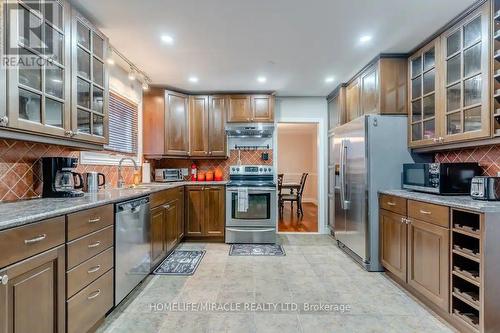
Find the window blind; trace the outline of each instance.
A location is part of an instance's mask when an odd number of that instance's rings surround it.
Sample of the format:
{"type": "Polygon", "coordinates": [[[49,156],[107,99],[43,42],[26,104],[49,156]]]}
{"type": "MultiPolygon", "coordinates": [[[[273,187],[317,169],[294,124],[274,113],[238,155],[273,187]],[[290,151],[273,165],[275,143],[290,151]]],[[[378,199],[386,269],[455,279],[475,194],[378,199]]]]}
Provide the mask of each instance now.
{"type": "Polygon", "coordinates": [[[138,105],[131,102],[116,93],[110,92],[109,105],[109,144],[105,146],[105,149],[118,152],[127,153],[137,153],[138,141],[138,105]]]}

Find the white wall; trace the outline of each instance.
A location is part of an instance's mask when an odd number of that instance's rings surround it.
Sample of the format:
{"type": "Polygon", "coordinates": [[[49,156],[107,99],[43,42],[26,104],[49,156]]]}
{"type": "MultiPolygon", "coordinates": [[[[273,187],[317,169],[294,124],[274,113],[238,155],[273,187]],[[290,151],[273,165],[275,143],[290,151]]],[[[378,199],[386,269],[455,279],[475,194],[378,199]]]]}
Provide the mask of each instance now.
{"type": "MultiPolygon", "coordinates": [[[[318,124],[318,154],[317,158],[319,175],[318,179],[319,189],[318,209],[319,221],[319,233],[329,234],[327,223],[327,143],[327,101],[325,97],[276,97],[275,115],[277,123],[283,122],[287,123],[300,122],[298,123],[310,122],[318,124]]],[[[277,134],[274,139],[277,140],[277,134]]],[[[279,150],[275,152],[279,154],[279,150]]]]}

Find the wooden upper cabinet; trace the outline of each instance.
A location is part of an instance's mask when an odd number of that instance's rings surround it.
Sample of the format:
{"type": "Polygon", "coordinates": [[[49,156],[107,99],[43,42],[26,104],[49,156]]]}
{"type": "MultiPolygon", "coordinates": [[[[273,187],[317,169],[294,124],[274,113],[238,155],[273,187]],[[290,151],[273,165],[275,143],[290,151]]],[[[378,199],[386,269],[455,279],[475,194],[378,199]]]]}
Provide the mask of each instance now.
{"type": "Polygon", "coordinates": [[[377,89],[379,93],[378,113],[382,114],[401,115],[408,115],[407,88],[407,59],[399,57],[381,57],[378,62],[378,84],[377,89]]]}
{"type": "Polygon", "coordinates": [[[360,116],[360,81],[359,76],[347,86],[346,91],[346,122],[350,122],[360,116]]]}
{"type": "Polygon", "coordinates": [[[443,34],[441,41],[443,51],[441,57],[443,64],[444,109],[442,113],[443,121],[443,138],[440,142],[444,143],[481,138],[491,136],[490,120],[491,121],[489,90],[490,65],[489,60],[490,41],[489,36],[489,2],[482,6],[448,31],[443,34]]]}
{"type": "Polygon", "coordinates": [[[254,122],[274,122],[274,107],[275,101],[274,96],[270,95],[255,95],[251,97],[251,102],[253,114],[251,121],[254,122]]]}
{"type": "Polygon", "coordinates": [[[374,114],[378,113],[379,107],[379,93],[378,72],[378,68],[377,64],[374,64],[361,75],[360,80],[360,89],[361,93],[360,98],[360,115],[370,114],[374,114]]]}
{"type": "Polygon", "coordinates": [[[344,118],[345,114],[345,93],[346,89],[343,85],[337,89],[339,90],[328,100],[328,129],[329,133],[333,133],[333,131],[337,126],[341,125],[345,122],[344,118]]]}
{"type": "Polygon", "coordinates": [[[222,157],[227,155],[227,138],[225,130],[226,116],[228,100],[226,96],[210,96],[209,99],[208,131],[209,135],[208,139],[209,155],[215,157],[222,157]]]}
{"type": "Polygon", "coordinates": [[[442,68],[438,58],[441,53],[441,43],[439,37],[424,47],[409,58],[409,94],[408,98],[409,102],[409,130],[408,137],[410,147],[415,147],[428,145],[434,143],[442,134],[441,125],[441,120],[439,116],[439,110],[442,110],[442,96],[439,88],[442,72],[442,68]]]}
{"type": "Polygon", "coordinates": [[[5,277],[6,284],[0,283],[0,333],[21,332],[62,333],[66,332],[66,324],[65,265],[65,249],[63,245],[10,266],[0,271],[0,277],[5,277]]]}
{"type": "Polygon", "coordinates": [[[190,152],[189,151],[189,108],[188,104],[189,100],[188,96],[180,93],[169,91],[165,91],[165,155],[176,156],[188,156],[190,152]]]}
{"type": "Polygon", "coordinates": [[[190,152],[190,156],[207,156],[209,153],[209,100],[208,96],[191,96],[189,99],[189,112],[190,152]]]}
{"type": "Polygon", "coordinates": [[[145,92],[143,96],[143,128],[145,129],[143,132],[143,151],[145,155],[165,155],[165,128],[166,124],[165,119],[165,90],[157,88],[150,88],[149,91],[145,92]]]}
{"type": "MultiPolygon", "coordinates": [[[[46,135],[63,138],[70,138],[72,108],[71,103],[71,43],[72,39],[71,30],[71,7],[66,1],[52,2],[38,11],[23,2],[9,2],[9,6],[17,6],[19,16],[4,13],[0,21],[6,27],[16,27],[23,24],[22,18],[31,18],[31,24],[40,25],[46,29],[38,36],[33,32],[23,35],[16,35],[14,31],[8,34],[5,44],[10,43],[13,47],[9,56],[18,56],[21,62],[29,65],[16,68],[1,68],[0,87],[7,90],[7,99],[0,103],[3,107],[0,113],[2,119],[1,126],[35,134],[46,135]],[[47,61],[45,57],[50,57],[53,61],[47,61]]],[[[24,28],[30,30],[29,19],[25,19],[24,28]]],[[[6,6],[6,2],[2,2],[2,6],[6,6]]]]}
{"type": "Polygon", "coordinates": [[[69,135],[75,139],[102,144],[108,143],[108,122],[109,92],[109,73],[107,61],[109,46],[108,38],[104,35],[88,20],[75,10],[73,10],[72,23],[72,73],[71,96],[72,100],[71,117],[71,131],[69,135]]]}
{"type": "Polygon", "coordinates": [[[251,98],[249,95],[228,95],[228,108],[227,112],[228,116],[227,122],[251,122],[252,117],[252,113],[251,98]]]}

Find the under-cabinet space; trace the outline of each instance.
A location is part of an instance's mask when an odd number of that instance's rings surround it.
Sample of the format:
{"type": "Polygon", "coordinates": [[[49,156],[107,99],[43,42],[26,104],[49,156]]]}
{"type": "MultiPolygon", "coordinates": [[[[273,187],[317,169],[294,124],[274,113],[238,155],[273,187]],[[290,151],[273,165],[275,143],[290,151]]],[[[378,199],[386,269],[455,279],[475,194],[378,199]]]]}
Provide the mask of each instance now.
{"type": "Polygon", "coordinates": [[[480,263],[477,262],[454,253],[453,256],[453,274],[464,279],[465,280],[478,286],[480,286],[480,263]]]}
{"type": "Polygon", "coordinates": [[[477,309],[480,309],[480,287],[475,285],[471,284],[457,276],[453,276],[452,279],[453,284],[452,295],[457,298],[467,303],[477,309]]]}
{"type": "Polygon", "coordinates": [[[474,331],[479,331],[479,311],[473,307],[466,303],[455,297],[453,299],[452,314],[455,318],[471,327],[474,331]]]}

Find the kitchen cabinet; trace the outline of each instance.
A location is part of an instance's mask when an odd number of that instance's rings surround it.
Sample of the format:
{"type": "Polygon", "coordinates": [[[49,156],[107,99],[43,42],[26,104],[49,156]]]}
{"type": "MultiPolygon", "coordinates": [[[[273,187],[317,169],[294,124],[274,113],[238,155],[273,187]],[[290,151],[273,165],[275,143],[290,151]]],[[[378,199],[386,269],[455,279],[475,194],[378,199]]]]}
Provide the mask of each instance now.
{"type": "Polygon", "coordinates": [[[189,156],[189,115],[188,96],[180,93],[169,91],[165,91],[165,155],[172,156],[189,156]]]}
{"type": "Polygon", "coordinates": [[[228,95],[228,113],[227,122],[274,122],[274,110],[275,98],[271,95],[228,95]]]}
{"type": "Polygon", "coordinates": [[[345,122],[344,118],[345,112],[345,108],[346,88],[343,86],[339,86],[339,88],[330,95],[328,99],[328,130],[329,134],[332,134],[334,130],[337,126],[341,125],[345,122]]]}
{"type": "Polygon", "coordinates": [[[6,74],[7,101],[1,124],[7,128],[19,131],[64,138],[69,136],[71,125],[71,95],[70,91],[71,81],[71,19],[71,9],[67,1],[58,1],[42,7],[41,12],[22,2],[14,2],[19,11],[19,15],[5,15],[7,26],[20,26],[24,21],[26,33],[14,34],[8,34],[6,43],[11,43],[19,48],[11,50],[20,58],[20,63],[28,64],[17,68],[9,68],[5,70],[6,74]],[[39,35],[30,32],[28,24],[41,26],[38,30],[39,35]],[[51,55],[50,60],[44,60],[47,54],[51,55]],[[30,20],[23,20],[23,17],[30,20]]]}
{"type": "Polygon", "coordinates": [[[189,118],[190,148],[190,156],[207,156],[209,152],[209,100],[208,96],[189,96],[189,118]]]}
{"type": "Polygon", "coordinates": [[[71,85],[72,109],[72,129],[69,135],[75,139],[103,144],[108,143],[108,118],[109,96],[109,73],[107,61],[109,45],[108,38],[103,34],[88,20],[77,11],[73,9],[72,20],[72,81],[71,85]]]}
{"type": "Polygon", "coordinates": [[[251,102],[253,115],[251,122],[274,122],[274,107],[275,101],[274,96],[270,95],[253,95],[251,98],[251,102]]]}
{"type": "Polygon", "coordinates": [[[182,187],[167,190],[152,194],[150,198],[151,209],[150,230],[150,239],[151,267],[154,268],[180,243],[184,236],[184,190],[182,187]]]}
{"type": "Polygon", "coordinates": [[[0,333],[21,332],[62,333],[66,332],[65,287],[65,250],[64,244],[0,270],[0,276],[2,280],[0,284],[0,333]]]}
{"type": "Polygon", "coordinates": [[[389,271],[402,280],[406,282],[407,270],[407,225],[404,221],[405,217],[401,215],[392,212],[381,210],[380,212],[379,221],[381,233],[380,242],[380,255],[383,266],[389,271]]]}
{"type": "Polygon", "coordinates": [[[489,3],[485,3],[412,55],[409,59],[409,101],[410,109],[408,142],[411,148],[428,147],[438,147],[445,144],[475,140],[491,137],[492,133],[490,103],[490,51],[489,34],[490,14],[489,3]]]}
{"type": "Polygon", "coordinates": [[[208,129],[208,137],[209,157],[223,157],[227,156],[227,136],[225,130],[227,108],[228,100],[226,96],[215,95],[209,97],[208,129]]]}
{"type": "Polygon", "coordinates": [[[346,122],[350,122],[360,116],[360,82],[359,78],[355,78],[346,88],[346,122]]]}
{"type": "Polygon", "coordinates": [[[186,193],[186,227],[185,236],[192,239],[207,238],[214,238],[223,239],[225,228],[225,190],[224,186],[188,186],[185,191],[186,193]]]}
{"type": "Polygon", "coordinates": [[[376,63],[369,68],[365,71],[364,71],[360,77],[360,115],[372,114],[376,114],[378,109],[379,101],[379,97],[378,90],[379,92],[378,81],[378,70],[376,63]]]}
{"type": "Polygon", "coordinates": [[[190,96],[189,116],[190,148],[190,156],[195,157],[225,157],[227,154],[227,142],[225,130],[225,119],[227,98],[223,96],[190,96]]]}
{"type": "Polygon", "coordinates": [[[432,302],[444,310],[448,311],[450,293],[449,284],[450,274],[449,261],[450,251],[449,228],[445,228],[426,222],[411,218],[408,227],[408,273],[407,278],[409,286],[411,286],[432,302]]]}
{"type": "Polygon", "coordinates": [[[450,232],[449,211],[448,207],[420,202],[387,195],[379,195],[380,250],[382,265],[405,286],[415,292],[429,303],[445,312],[449,312],[450,286],[450,232]]]}
{"type": "Polygon", "coordinates": [[[252,115],[251,97],[248,95],[228,95],[228,109],[227,114],[228,112],[227,122],[251,122],[253,114],[252,115]]]}

